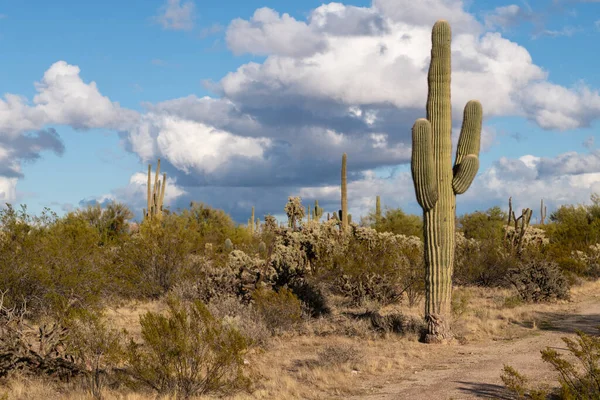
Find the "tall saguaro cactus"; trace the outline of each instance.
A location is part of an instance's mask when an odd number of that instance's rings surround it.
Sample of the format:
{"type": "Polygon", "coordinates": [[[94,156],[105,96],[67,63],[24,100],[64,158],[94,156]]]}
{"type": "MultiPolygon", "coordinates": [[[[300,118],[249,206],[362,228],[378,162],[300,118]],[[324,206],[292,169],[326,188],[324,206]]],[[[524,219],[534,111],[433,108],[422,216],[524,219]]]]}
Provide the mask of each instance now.
{"type": "Polygon", "coordinates": [[[158,219],[162,218],[166,183],[166,173],[163,173],[162,182],[159,178],[160,170],[160,159],[158,159],[154,180],[154,185],[152,185],[151,174],[152,176],[152,167],[150,163],[148,166],[147,195],[147,210],[143,210],[144,218],[151,219],[158,219]]]}
{"type": "Polygon", "coordinates": [[[342,229],[345,233],[348,227],[348,219],[347,214],[348,216],[347,195],[347,154],[343,153],[342,159],[341,176],[341,214],[340,218],[341,218],[342,229]]]}
{"type": "Polygon", "coordinates": [[[452,337],[449,323],[451,308],[452,277],[455,251],[455,237],[456,195],[464,193],[468,189],[476,175],[479,165],[480,136],[482,121],[482,107],[478,101],[469,101],[465,107],[463,120],[454,166],[452,166],[452,146],[451,135],[452,131],[450,86],[451,74],[451,28],[445,20],[437,21],[432,30],[432,43],[431,58],[428,76],[428,93],[426,109],[426,119],[417,119],[412,130],[412,153],[411,168],[417,200],[423,209],[424,235],[424,252],[426,268],[426,293],[425,316],[427,324],[427,333],[423,339],[427,342],[437,342],[452,337]]]}
{"type": "Polygon", "coordinates": [[[381,218],[381,204],[380,197],[378,194],[376,197],[376,210],[375,214],[376,218],[376,221],[379,221],[381,218]]]}

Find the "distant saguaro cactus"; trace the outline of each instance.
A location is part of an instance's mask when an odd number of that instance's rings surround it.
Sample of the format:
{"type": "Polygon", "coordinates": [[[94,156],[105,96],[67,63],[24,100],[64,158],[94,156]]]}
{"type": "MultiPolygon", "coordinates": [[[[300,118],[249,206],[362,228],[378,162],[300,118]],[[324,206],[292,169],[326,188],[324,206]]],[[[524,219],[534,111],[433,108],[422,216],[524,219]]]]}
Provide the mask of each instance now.
{"type": "Polygon", "coordinates": [[[158,159],[155,175],[154,183],[153,187],[151,183],[152,167],[150,163],[148,166],[147,193],[147,208],[143,211],[145,219],[161,219],[163,215],[163,207],[166,183],[166,174],[164,172],[162,182],[159,178],[160,170],[160,159],[158,159]]]}
{"type": "Polygon", "coordinates": [[[451,307],[452,278],[455,250],[455,213],[456,195],[464,193],[475,178],[479,165],[480,136],[482,121],[482,107],[478,101],[469,101],[465,107],[463,121],[454,166],[452,167],[452,144],[451,97],[451,27],[446,21],[440,20],[433,25],[431,58],[428,76],[428,94],[426,108],[427,119],[417,119],[412,130],[412,153],[411,168],[417,200],[423,209],[424,237],[424,253],[426,268],[426,292],[425,315],[427,330],[424,340],[428,342],[438,342],[452,337],[449,322],[451,307]]]}
{"type": "Polygon", "coordinates": [[[319,207],[319,205],[318,200],[315,200],[314,211],[313,216],[314,214],[314,218],[318,223],[323,214],[323,208],[319,207]]]}
{"type": "Polygon", "coordinates": [[[544,202],[542,198],[541,200],[540,211],[540,224],[543,225],[544,225],[545,221],[547,208],[546,207],[544,204],[544,202]]]}
{"type": "Polygon", "coordinates": [[[341,215],[340,217],[343,231],[346,231],[348,227],[348,221],[347,214],[348,216],[347,193],[347,155],[345,152],[342,157],[341,178],[341,215]]]}
{"type": "Polygon", "coordinates": [[[378,222],[381,218],[381,204],[380,197],[378,194],[376,197],[376,211],[375,213],[376,219],[378,222]]]}

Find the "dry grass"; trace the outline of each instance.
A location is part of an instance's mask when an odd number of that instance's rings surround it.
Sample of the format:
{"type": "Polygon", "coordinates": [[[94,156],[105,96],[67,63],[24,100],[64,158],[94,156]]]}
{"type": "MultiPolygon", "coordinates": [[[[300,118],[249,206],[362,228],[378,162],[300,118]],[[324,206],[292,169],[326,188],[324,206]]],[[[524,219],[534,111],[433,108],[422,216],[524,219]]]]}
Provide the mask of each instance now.
{"type": "MultiPolygon", "coordinates": [[[[413,365],[430,357],[430,346],[419,343],[415,334],[403,336],[393,335],[382,336],[371,333],[368,322],[345,317],[338,309],[331,317],[307,322],[297,333],[292,333],[272,339],[268,350],[252,349],[246,357],[255,385],[252,393],[238,393],[232,399],[309,399],[338,398],[365,394],[365,382],[372,381],[376,376],[393,375],[398,379],[407,378],[413,373],[413,365]]],[[[480,341],[518,338],[536,333],[541,323],[540,314],[569,311],[574,304],[564,301],[550,304],[520,304],[514,301],[514,292],[509,290],[482,288],[455,288],[455,302],[458,309],[455,316],[454,329],[459,341],[480,341]]],[[[0,399],[93,399],[83,389],[73,385],[61,385],[43,380],[16,376],[0,384],[0,399]]],[[[149,303],[131,303],[112,310],[107,310],[107,316],[113,328],[124,328],[133,336],[139,336],[139,316],[148,311],[164,311],[164,304],[158,301],[149,303]]],[[[576,302],[597,297],[600,292],[600,281],[586,282],[571,289],[572,301],[576,302]]],[[[155,399],[153,394],[139,394],[106,390],[103,398],[128,400],[155,399]]],[[[389,306],[380,310],[381,314],[400,312],[422,318],[423,303],[411,308],[404,306],[389,306]]]]}

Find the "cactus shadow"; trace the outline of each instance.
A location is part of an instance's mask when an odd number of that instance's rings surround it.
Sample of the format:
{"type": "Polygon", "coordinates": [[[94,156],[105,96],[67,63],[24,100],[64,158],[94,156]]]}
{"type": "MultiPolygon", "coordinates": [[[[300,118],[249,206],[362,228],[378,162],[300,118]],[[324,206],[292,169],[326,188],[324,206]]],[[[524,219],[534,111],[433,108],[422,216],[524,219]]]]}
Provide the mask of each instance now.
{"type": "Polygon", "coordinates": [[[537,324],[540,330],[567,333],[572,334],[581,331],[589,335],[600,335],[600,314],[577,314],[546,312],[542,312],[536,315],[537,324]]]}
{"type": "Polygon", "coordinates": [[[461,392],[471,394],[469,395],[474,395],[478,398],[490,399],[509,400],[514,400],[514,395],[505,387],[500,385],[483,383],[462,381],[457,381],[461,386],[458,388],[461,392]]]}

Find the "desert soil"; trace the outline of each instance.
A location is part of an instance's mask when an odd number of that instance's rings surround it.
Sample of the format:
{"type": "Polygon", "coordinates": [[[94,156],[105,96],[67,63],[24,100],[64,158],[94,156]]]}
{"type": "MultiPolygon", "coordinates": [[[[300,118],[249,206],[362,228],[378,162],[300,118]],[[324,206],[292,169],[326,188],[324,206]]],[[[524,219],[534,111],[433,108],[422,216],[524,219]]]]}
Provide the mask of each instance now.
{"type": "Polygon", "coordinates": [[[557,375],[551,366],[541,360],[540,351],[548,347],[556,348],[560,353],[568,354],[561,338],[567,336],[574,336],[575,330],[581,330],[589,334],[597,334],[600,323],[600,295],[588,294],[565,306],[559,312],[540,314],[540,323],[537,329],[530,329],[530,333],[518,339],[489,341],[476,343],[443,345],[425,345],[427,353],[424,357],[412,366],[411,371],[401,376],[383,376],[375,380],[366,381],[362,383],[363,394],[350,398],[355,399],[382,400],[400,399],[421,400],[514,399],[504,387],[500,378],[503,365],[510,365],[529,378],[534,385],[546,383],[555,387],[557,375]]]}

